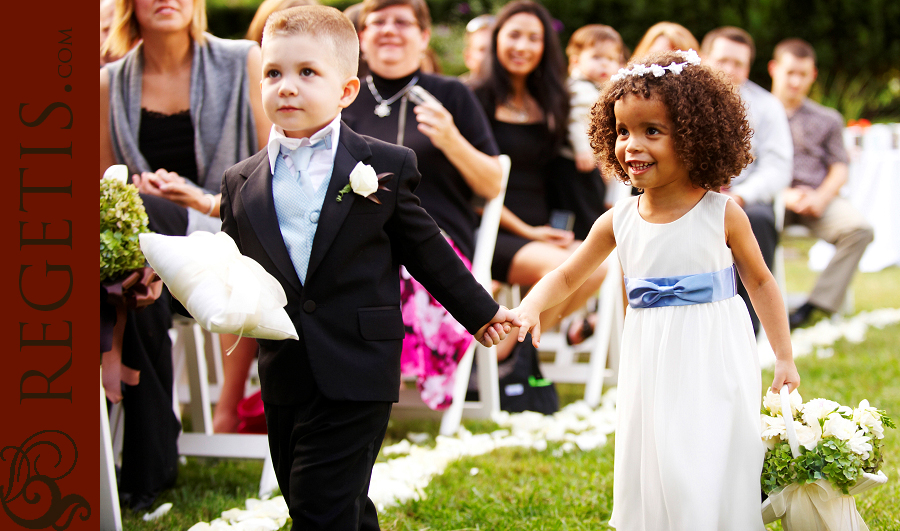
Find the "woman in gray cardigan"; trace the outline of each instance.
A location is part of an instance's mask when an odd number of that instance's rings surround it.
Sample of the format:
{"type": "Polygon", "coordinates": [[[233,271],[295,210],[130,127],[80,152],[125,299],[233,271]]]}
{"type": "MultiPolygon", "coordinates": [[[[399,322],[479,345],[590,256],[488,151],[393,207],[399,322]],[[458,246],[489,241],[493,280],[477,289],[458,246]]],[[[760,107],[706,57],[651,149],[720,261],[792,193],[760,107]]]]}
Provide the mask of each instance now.
{"type": "MultiPolygon", "coordinates": [[[[261,66],[259,46],[251,41],[227,41],[206,33],[205,0],[179,1],[164,3],[118,0],[105,50],[125,57],[100,69],[100,176],[111,164],[126,164],[143,193],[156,181],[151,175],[179,175],[207,194],[218,193],[225,169],[255,153],[266,144],[270,125],[262,110],[260,91],[261,66]],[[128,51],[136,40],[141,43],[128,51]]],[[[142,372],[138,386],[125,386],[123,393],[126,411],[124,451],[120,490],[123,501],[136,509],[151,503],[162,489],[173,483],[177,472],[177,438],[179,427],[171,408],[172,368],[170,343],[167,332],[172,323],[167,296],[138,313],[129,312],[123,347],[123,364],[142,372]]],[[[142,193],[152,231],[179,236],[198,230],[219,231],[219,220],[196,210],[183,207],[156,194],[142,193]]],[[[245,340],[226,362],[226,373],[241,354],[252,356],[257,346],[253,340],[245,340]]],[[[242,383],[247,374],[231,378],[242,383]]],[[[239,395],[227,409],[234,411],[239,395]]]]}

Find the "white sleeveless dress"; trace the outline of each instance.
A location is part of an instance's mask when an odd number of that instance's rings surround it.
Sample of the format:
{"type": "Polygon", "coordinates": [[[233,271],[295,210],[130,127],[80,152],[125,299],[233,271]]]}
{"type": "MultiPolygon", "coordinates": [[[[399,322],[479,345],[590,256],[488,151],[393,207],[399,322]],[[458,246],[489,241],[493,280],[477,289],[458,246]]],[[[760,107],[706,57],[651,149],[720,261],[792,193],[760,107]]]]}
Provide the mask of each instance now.
{"type": "MultiPolygon", "coordinates": [[[[746,306],[739,296],[715,302],[650,308],[627,308],[618,381],[617,409],[618,423],[615,438],[614,501],[610,525],[620,530],[663,531],[691,531],[764,530],[760,510],[760,477],[765,450],[760,435],[761,376],[755,339],[746,306]]],[[[695,207],[677,220],[666,224],[650,224],[638,214],[639,195],[618,201],[613,214],[614,235],[624,275],[628,278],[670,277],[720,271],[733,265],[733,256],[726,244],[724,226],[726,195],[708,191],[695,207]]]]}

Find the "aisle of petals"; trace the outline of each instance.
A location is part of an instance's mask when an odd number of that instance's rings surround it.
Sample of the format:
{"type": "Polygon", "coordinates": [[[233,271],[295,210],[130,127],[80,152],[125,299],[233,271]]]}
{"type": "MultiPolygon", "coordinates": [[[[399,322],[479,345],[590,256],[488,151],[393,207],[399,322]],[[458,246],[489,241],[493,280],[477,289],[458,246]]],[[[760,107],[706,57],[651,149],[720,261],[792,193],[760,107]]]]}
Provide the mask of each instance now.
{"type": "MultiPolygon", "coordinates": [[[[880,329],[896,323],[900,323],[900,308],[886,308],[865,312],[861,312],[849,318],[844,318],[837,315],[829,319],[824,319],[809,327],[796,329],[790,334],[794,359],[814,354],[819,358],[826,358],[832,356],[834,352],[831,347],[837,340],[844,339],[852,343],[859,343],[864,340],[868,327],[873,326],[880,329]]],[[[762,368],[769,368],[773,366],[775,361],[775,356],[767,342],[760,342],[760,363],[762,368]]]]}
{"type": "MultiPolygon", "coordinates": [[[[570,404],[551,416],[530,412],[511,414],[502,411],[492,419],[502,428],[489,434],[473,434],[461,427],[454,437],[437,436],[434,448],[418,444],[425,441],[411,433],[407,439],[383,448],[382,453],[388,460],[376,464],[373,471],[369,495],[379,510],[413,499],[424,499],[424,490],[435,475],[442,474],[448,465],[462,457],[482,455],[503,447],[529,447],[539,451],[547,450],[548,442],[559,443],[553,451],[555,456],[577,449],[584,451],[603,446],[608,435],[614,432],[616,389],[612,388],[604,394],[601,405],[595,409],[580,401],[570,404]]],[[[900,309],[883,309],[858,314],[848,319],[838,318],[821,321],[811,327],[793,331],[791,337],[794,357],[802,357],[814,353],[820,358],[833,354],[830,345],[842,338],[855,343],[863,341],[869,325],[879,328],[900,322],[900,309]]],[[[189,531],[239,530],[244,531],[277,531],[288,519],[288,508],[282,496],[265,501],[249,498],[244,509],[230,509],[212,522],[198,522],[189,531]]],[[[774,355],[769,359],[761,348],[761,365],[768,368],[774,361],[774,355]]],[[[477,468],[470,472],[477,475],[477,468]]]]}

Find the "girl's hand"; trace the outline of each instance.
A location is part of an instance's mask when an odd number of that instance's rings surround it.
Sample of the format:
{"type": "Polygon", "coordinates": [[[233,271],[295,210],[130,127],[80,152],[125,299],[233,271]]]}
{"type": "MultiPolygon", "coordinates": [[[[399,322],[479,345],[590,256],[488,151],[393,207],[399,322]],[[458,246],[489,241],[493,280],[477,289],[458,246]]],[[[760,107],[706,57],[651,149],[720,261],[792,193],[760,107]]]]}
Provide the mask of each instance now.
{"type": "Polygon", "coordinates": [[[566,248],[570,246],[574,240],[574,232],[555,228],[545,225],[546,226],[531,227],[530,234],[530,239],[536,241],[540,241],[552,244],[562,248],[566,248]]]}
{"type": "Polygon", "coordinates": [[[781,389],[784,385],[788,385],[790,393],[797,388],[800,382],[800,377],[793,360],[776,360],[773,381],[771,388],[773,393],[779,393],[781,389]]]}
{"type": "Polygon", "coordinates": [[[517,339],[518,342],[523,342],[527,334],[531,331],[532,337],[532,344],[537,348],[539,347],[541,334],[540,319],[540,312],[531,310],[525,305],[518,306],[511,311],[518,316],[519,328],[517,339]]]}
{"type": "Polygon", "coordinates": [[[474,336],[480,343],[486,347],[496,346],[505,338],[512,328],[519,325],[519,321],[515,313],[503,306],[500,306],[497,312],[490,322],[477,331],[474,336]]]}

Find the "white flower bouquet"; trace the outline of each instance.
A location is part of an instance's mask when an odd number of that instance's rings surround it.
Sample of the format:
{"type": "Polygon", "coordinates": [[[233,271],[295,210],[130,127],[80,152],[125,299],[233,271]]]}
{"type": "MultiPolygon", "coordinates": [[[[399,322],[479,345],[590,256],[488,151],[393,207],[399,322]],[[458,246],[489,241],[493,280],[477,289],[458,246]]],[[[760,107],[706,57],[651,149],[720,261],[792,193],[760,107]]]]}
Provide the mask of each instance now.
{"type": "Polygon", "coordinates": [[[894,428],[895,424],[885,412],[870,405],[867,400],[862,400],[856,409],[827,399],[817,398],[804,403],[796,390],[788,395],[786,386],[779,395],[769,391],[764,398],[761,414],[761,437],[767,448],[761,479],[762,490],[769,496],[762,508],[766,523],[782,517],[785,529],[867,529],[856,510],[853,495],[886,482],[887,478],[880,470],[883,460],[881,451],[885,427],[894,428]],[[820,524],[831,522],[827,527],[820,524]]]}

